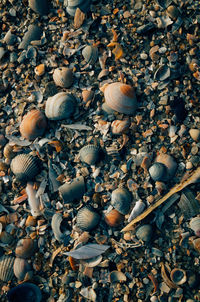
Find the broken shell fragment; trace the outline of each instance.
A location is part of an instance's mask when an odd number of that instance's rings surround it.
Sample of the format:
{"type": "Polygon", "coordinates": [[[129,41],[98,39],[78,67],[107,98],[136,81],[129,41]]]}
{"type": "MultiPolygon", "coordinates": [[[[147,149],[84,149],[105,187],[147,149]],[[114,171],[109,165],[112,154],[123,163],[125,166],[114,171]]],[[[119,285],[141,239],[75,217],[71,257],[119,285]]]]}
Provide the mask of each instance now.
{"type": "Polygon", "coordinates": [[[196,236],[200,237],[200,217],[198,216],[193,218],[192,218],[189,225],[192,230],[194,231],[196,236]]]}
{"type": "Polygon", "coordinates": [[[154,75],[154,79],[158,81],[163,81],[169,78],[170,76],[170,69],[169,67],[165,65],[161,65],[156,71],[154,75]]]}
{"type": "Polygon", "coordinates": [[[137,106],[137,102],[134,88],[129,85],[119,82],[108,84],[104,92],[105,100],[106,104],[112,109],[118,112],[130,115],[134,114],[136,110],[137,106]]]}
{"type": "Polygon", "coordinates": [[[13,266],[15,258],[11,256],[3,255],[5,256],[0,257],[0,280],[4,281],[2,282],[7,282],[12,280],[14,276],[13,266]]]}
{"type": "Polygon", "coordinates": [[[56,85],[64,88],[68,88],[72,85],[73,81],[73,74],[72,69],[65,67],[60,67],[55,69],[53,75],[53,79],[56,85]]]}
{"type": "Polygon", "coordinates": [[[126,189],[124,188],[118,188],[112,192],[111,199],[111,205],[120,213],[124,215],[128,214],[128,212],[129,212],[132,199],[131,193],[126,189]]]}
{"type": "Polygon", "coordinates": [[[155,182],[158,181],[165,181],[167,177],[167,169],[165,165],[161,163],[157,162],[153,164],[149,169],[149,173],[151,177],[155,182]]]}
{"type": "Polygon", "coordinates": [[[99,223],[100,219],[100,216],[92,206],[88,205],[79,210],[77,214],[77,225],[81,230],[86,231],[90,231],[94,229],[99,223]]]}
{"type": "Polygon", "coordinates": [[[36,110],[32,110],[25,115],[20,125],[20,129],[19,129],[22,136],[23,137],[29,140],[33,140],[39,136],[42,136],[44,133],[46,129],[47,125],[47,121],[45,116],[40,110],[34,109],[36,110]]]}
{"type": "Polygon", "coordinates": [[[68,94],[65,92],[62,92],[58,93],[52,97],[49,97],[47,100],[45,110],[45,114],[49,120],[61,120],[69,118],[74,112],[75,110],[76,104],[76,100],[73,95],[69,94],[68,94]]]}
{"type": "Polygon", "coordinates": [[[74,16],[77,8],[79,8],[82,12],[87,13],[90,9],[91,0],[67,0],[66,3],[67,3],[66,6],[66,11],[67,11],[69,15],[74,16]]]}
{"type": "Polygon", "coordinates": [[[32,10],[40,15],[44,15],[48,14],[49,9],[48,4],[48,0],[29,0],[29,6],[32,10]]]}
{"type": "Polygon", "coordinates": [[[81,176],[76,178],[70,183],[66,183],[59,187],[59,192],[65,203],[69,203],[75,200],[80,200],[84,194],[85,192],[85,185],[84,178],[81,176]]]}
{"type": "Polygon", "coordinates": [[[29,24],[28,30],[25,34],[18,48],[21,49],[27,49],[29,44],[31,43],[31,41],[37,40],[41,40],[40,39],[42,35],[42,31],[41,28],[36,25],[31,24],[30,26],[29,24]]]}
{"type": "Polygon", "coordinates": [[[151,240],[153,233],[152,226],[148,224],[144,225],[143,225],[138,228],[136,232],[136,234],[137,238],[145,242],[149,242],[151,240]]]}
{"type": "Polygon", "coordinates": [[[182,192],[180,200],[178,204],[178,206],[183,214],[185,218],[186,219],[190,218],[200,213],[200,209],[198,200],[196,200],[194,195],[192,191],[186,188],[182,192]]]}
{"type": "Polygon", "coordinates": [[[40,170],[40,163],[38,158],[28,154],[19,154],[12,159],[11,164],[11,169],[12,171],[15,175],[18,180],[22,181],[26,181],[34,179],[37,174],[39,174],[40,170]]]}
{"type": "Polygon", "coordinates": [[[113,134],[119,135],[126,132],[129,129],[130,125],[130,120],[128,119],[124,120],[117,120],[113,121],[111,125],[111,129],[113,134]]]}
{"type": "Polygon", "coordinates": [[[79,155],[81,160],[81,161],[87,163],[89,165],[93,165],[97,162],[99,161],[100,155],[100,148],[98,146],[92,145],[87,145],[80,149],[79,155]]]}
{"type": "Polygon", "coordinates": [[[20,281],[24,280],[24,279],[29,276],[27,275],[29,274],[30,278],[32,274],[31,267],[27,260],[20,258],[15,258],[14,265],[13,270],[14,268],[14,273],[17,279],[20,281]]]}
{"type": "Polygon", "coordinates": [[[183,269],[177,268],[175,268],[171,271],[170,276],[170,277],[173,283],[175,283],[177,285],[181,285],[185,283],[187,279],[186,274],[186,273],[183,269]]]}
{"type": "Polygon", "coordinates": [[[110,282],[113,283],[123,281],[125,282],[126,280],[127,279],[125,274],[119,271],[112,271],[109,276],[110,278],[110,282]]]}
{"type": "Polygon", "coordinates": [[[61,214],[59,213],[55,213],[52,218],[51,225],[55,238],[60,242],[64,240],[66,236],[66,235],[70,234],[69,230],[68,229],[68,224],[64,223],[65,222],[61,214]],[[63,224],[65,224],[65,226],[63,227],[63,224]],[[66,229],[64,231],[63,228],[66,229]],[[62,228],[62,231],[61,229],[62,228]]]}
{"type": "Polygon", "coordinates": [[[143,212],[146,206],[145,203],[140,200],[138,200],[135,204],[134,208],[132,210],[130,215],[128,219],[128,222],[130,222],[138,216],[143,212]]]}
{"type": "Polygon", "coordinates": [[[98,48],[96,46],[88,45],[84,48],[83,47],[82,54],[85,60],[88,64],[92,65],[96,62],[98,55],[98,48]]]}
{"type": "Polygon", "coordinates": [[[120,225],[124,220],[124,215],[120,213],[115,209],[112,210],[108,213],[105,215],[105,221],[108,225],[112,227],[116,227],[120,226],[120,225]]]}
{"type": "Polygon", "coordinates": [[[41,215],[40,205],[40,201],[38,197],[37,198],[36,193],[37,193],[33,186],[33,183],[29,182],[28,181],[26,188],[26,192],[28,196],[28,202],[30,207],[31,213],[33,217],[36,217],[41,215]]]}
{"type": "Polygon", "coordinates": [[[24,238],[19,240],[16,246],[15,253],[16,257],[17,257],[25,259],[29,258],[34,254],[36,249],[36,245],[35,241],[30,238],[24,238]]]}
{"type": "Polygon", "coordinates": [[[190,129],[189,132],[190,135],[193,140],[197,142],[200,140],[200,130],[198,129],[190,129]]]}
{"type": "Polygon", "coordinates": [[[40,288],[36,285],[32,283],[27,282],[18,285],[7,292],[9,293],[7,294],[9,302],[17,302],[21,301],[26,302],[40,302],[42,298],[42,296],[40,288]]]}

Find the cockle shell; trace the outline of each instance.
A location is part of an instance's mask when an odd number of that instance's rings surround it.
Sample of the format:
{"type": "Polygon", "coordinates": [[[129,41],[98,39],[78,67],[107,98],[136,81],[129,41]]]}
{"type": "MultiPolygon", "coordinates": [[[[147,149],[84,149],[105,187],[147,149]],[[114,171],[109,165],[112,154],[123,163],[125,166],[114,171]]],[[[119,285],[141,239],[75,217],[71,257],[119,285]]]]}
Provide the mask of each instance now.
{"type": "Polygon", "coordinates": [[[125,132],[129,129],[130,125],[130,120],[128,119],[124,120],[117,120],[113,121],[111,125],[111,129],[113,134],[119,135],[125,132]]]}
{"type": "Polygon", "coordinates": [[[76,100],[73,95],[69,94],[68,94],[65,92],[61,92],[59,93],[58,93],[52,97],[49,97],[47,100],[45,109],[45,113],[48,119],[53,120],[60,120],[69,118],[74,112],[75,110],[76,104],[76,100]]]}
{"type": "Polygon", "coordinates": [[[69,232],[71,231],[67,230],[67,224],[65,227],[66,230],[63,233],[63,229],[61,232],[61,225],[64,219],[63,218],[61,214],[59,213],[55,213],[52,218],[51,225],[54,235],[57,241],[58,240],[60,242],[64,240],[66,236],[67,235],[71,233],[69,232]]]}
{"type": "Polygon", "coordinates": [[[124,215],[120,213],[115,209],[112,209],[110,212],[105,215],[105,221],[108,225],[112,227],[116,227],[120,226],[120,225],[124,220],[124,215]]]}
{"type": "Polygon", "coordinates": [[[196,236],[200,237],[200,217],[198,216],[193,218],[192,218],[189,225],[192,230],[194,231],[196,236]]]}
{"type": "Polygon", "coordinates": [[[15,253],[16,257],[23,258],[23,259],[27,259],[31,257],[35,252],[36,248],[36,242],[30,238],[24,238],[19,240],[16,246],[15,253]]]}
{"type": "Polygon", "coordinates": [[[75,200],[80,200],[84,194],[85,192],[85,185],[84,178],[81,176],[76,178],[70,183],[66,183],[59,187],[59,192],[65,203],[69,203],[75,200]]]}
{"type": "Polygon", "coordinates": [[[95,63],[97,59],[98,55],[98,48],[96,46],[88,45],[82,50],[82,54],[86,62],[91,65],[95,63]]]}
{"type": "Polygon", "coordinates": [[[29,0],[29,6],[32,10],[40,15],[44,15],[48,14],[49,9],[48,5],[48,3],[49,5],[48,0],[29,0]]]}
{"type": "Polygon", "coordinates": [[[2,282],[7,282],[12,280],[14,276],[14,274],[13,267],[15,258],[11,256],[3,255],[5,256],[0,257],[0,280],[4,281],[2,282]]]}
{"type": "Polygon", "coordinates": [[[20,258],[15,258],[14,265],[13,270],[14,268],[14,273],[16,277],[19,281],[21,281],[25,279],[25,277],[28,277],[28,273],[31,278],[32,272],[32,270],[30,265],[27,260],[20,258]]]}
{"type": "Polygon", "coordinates": [[[170,276],[170,277],[173,283],[175,283],[177,285],[181,285],[185,283],[187,279],[185,270],[179,268],[175,268],[171,271],[170,276]]]}
{"type": "Polygon", "coordinates": [[[128,214],[128,212],[129,212],[132,199],[131,193],[126,189],[124,188],[118,188],[112,192],[111,199],[111,203],[114,208],[119,212],[124,215],[128,214]]]}
{"type": "Polygon", "coordinates": [[[45,116],[40,110],[34,109],[29,112],[24,116],[22,121],[20,125],[20,129],[19,129],[22,136],[23,137],[29,140],[33,140],[39,136],[42,136],[44,133],[46,129],[47,125],[47,121],[45,116]]]}
{"type": "Polygon", "coordinates": [[[155,162],[157,162],[161,163],[165,165],[167,169],[168,178],[170,179],[175,175],[177,168],[177,164],[172,156],[167,154],[161,153],[163,154],[158,155],[156,158],[155,162]]]}
{"type": "Polygon", "coordinates": [[[28,154],[19,154],[12,159],[11,164],[11,169],[12,171],[15,175],[18,180],[22,181],[26,181],[34,179],[34,178],[40,171],[40,163],[38,158],[28,154]]]}
{"type": "Polygon", "coordinates": [[[28,30],[25,34],[18,48],[21,49],[27,49],[29,44],[31,43],[29,42],[36,40],[40,40],[42,33],[42,29],[36,25],[32,24],[30,26],[29,24],[28,30]]]}
{"type": "Polygon", "coordinates": [[[129,85],[120,82],[116,82],[110,84],[106,87],[104,92],[105,100],[106,104],[112,109],[118,112],[130,115],[134,114],[136,110],[137,106],[137,102],[134,88],[129,85]]]}
{"type": "Polygon", "coordinates": [[[33,217],[36,217],[41,215],[40,205],[40,201],[38,197],[36,195],[37,192],[36,191],[33,187],[33,183],[32,182],[28,182],[26,188],[26,192],[28,196],[28,202],[30,207],[31,213],[33,217]]]}
{"type": "Polygon", "coordinates": [[[77,214],[77,226],[84,231],[90,231],[94,229],[98,224],[100,220],[100,216],[95,210],[92,206],[88,205],[79,210],[77,214]]]}
{"type": "Polygon", "coordinates": [[[98,146],[92,145],[87,145],[83,147],[82,147],[80,151],[79,150],[79,154],[81,161],[87,163],[89,165],[93,165],[97,162],[98,162],[100,155],[100,148],[98,146]]]}
{"type": "Polygon", "coordinates": [[[72,85],[73,81],[73,74],[72,69],[65,67],[60,67],[55,69],[53,75],[53,79],[56,85],[64,88],[68,88],[72,85]]]}
{"type": "Polygon", "coordinates": [[[91,0],[67,0],[66,3],[67,3],[66,5],[66,9],[69,15],[74,16],[77,8],[79,7],[82,12],[86,13],[90,10],[90,6],[91,0]]]}
{"type": "Polygon", "coordinates": [[[151,177],[154,181],[165,181],[167,177],[167,169],[165,165],[161,163],[156,162],[156,163],[153,164],[149,169],[149,173],[151,177]]]}
{"type": "Polygon", "coordinates": [[[7,294],[8,298],[8,302],[21,302],[19,301],[28,302],[39,302],[42,300],[42,296],[40,288],[36,285],[32,283],[27,282],[18,285],[7,292],[9,293],[7,294]]]}
{"type": "Polygon", "coordinates": [[[152,226],[148,224],[144,225],[143,225],[138,228],[136,232],[136,234],[137,238],[145,242],[149,242],[151,239],[153,233],[152,228],[152,226]]]}

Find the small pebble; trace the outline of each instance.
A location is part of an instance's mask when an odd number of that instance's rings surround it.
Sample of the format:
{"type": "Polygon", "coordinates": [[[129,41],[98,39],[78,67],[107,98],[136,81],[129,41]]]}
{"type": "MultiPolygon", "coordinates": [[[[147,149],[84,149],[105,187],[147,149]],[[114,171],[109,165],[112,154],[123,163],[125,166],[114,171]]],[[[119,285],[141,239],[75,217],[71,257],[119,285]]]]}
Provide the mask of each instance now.
{"type": "Polygon", "coordinates": [[[39,76],[42,76],[45,72],[45,65],[43,64],[41,64],[35,67],[35,74],[39,76]]]}

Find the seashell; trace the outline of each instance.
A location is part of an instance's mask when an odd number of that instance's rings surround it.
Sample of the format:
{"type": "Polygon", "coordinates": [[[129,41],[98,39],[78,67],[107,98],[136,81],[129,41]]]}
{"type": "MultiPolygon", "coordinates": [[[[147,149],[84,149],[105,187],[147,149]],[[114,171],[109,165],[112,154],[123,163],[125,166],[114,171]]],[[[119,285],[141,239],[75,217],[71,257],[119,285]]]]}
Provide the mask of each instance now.
{"type": "Polygon", "coordinates": [[[180,14],[180,13],[179,9],[175,6],[174,5],[170,5],[170,7],[169,5],[166,11],[170,18],[175,19],[177,19],[180,14]]]}
{"type": "Polygon", "coordinates": [[[5,231],[2,231],[0,235],[0,238],[1,242],[7,245],[9,245],[14,241],[14,237],[12,235],[5,231]]]}
{"type": "Polygon", "coordinates": [[[25,279],[28,275],[29,272],[31,277],[31,274],[32,276],[31,267],[30,265],[27,261],[27,260],[20,258],[15,258],[14,265],[13,270],[14,268],[14,274],[19,281],[21,281],[25,279]]]}
{"type": "Polygon", "coordinates": [[[93,243],[82,246],[81,247],[74,250],[68,252],[64,252],[64,254],[72,257],[76,259],[84,260],[86,259],[90,259],[98,256],[105,252],[109,247],[108,245],[98,244],[91,244],[93,243]]]}
{"type": "Polygon", "coordinates": [[[96,62],[98,55],[98,48],[96,46],[88,45],[84,48],[83,47],[82,54],[85,60],[88,64],[92,65],[96,62]]]}
{"type": "Polygon", "coordinates": [[[76,100],[73,95],[69,94],[68,94],[65,92],[61,92],[59,93],[58,93],[52,97],[49,97],[47,100],[45,109],[45,113],[48,119],[53,120],[60,120],[69,118],[74,112],[75,110],[76,104],[76,100]]]}
{"type": "Polygon", "coordinates": [[[32,283],[26,282],[25,283],[17,285],[17,286],[8,291],[7,298],[8,296],[8,302],[21,302],[19,301],[28,302],[39,302],[42,300],[42,296],[40,288],[36,285],[32,283]]]}
{"type": "Polygon", "coordinates": [[[172,0],[156,0],[156,2],[160,7],[165,9],[166,8],[172,3],[172,0]]]}
{"type": "Polygon", "coordinates": [[[79,152],[80,160],[83,162],[87,163],[89,165],[94,165],[99,160],[100,156],[100,148],[98,146],[92,145],[87,145],[83,147],[82,147],[80,151],[79,152]]]}
{"type": "Polygon", "coordinates": [[[32,180],[40,171],[40,162],[38,158],[34,156],[27,154],[19,154],[13,158],[11,162],[11,166],[10,166],[12,171],[15,175],[17,179],[21,181],[25,181],[32,180]]]}
{"type": "Polygon", "coordinates": [[[36,197],[36,191],[33,187],[33,183],[29,182],[28,181],[26,188],[26,192],[28,196],[28,202],[30,207],[31,213],[33,217],[36,217],[41,215],[40,205],[40,201],[38,197],[36,197]]]}
{"type": "Polygon", "coordinates": [[[95,302],[97,301],[97,297],[96,293],[92,287],[90,286],[84,288],[83,287],[81,288],[80,293],[84,298],[90,301],[95,302]]]}
{"type": "Polygon", "coordinates": [[[185,270],[179,268],[175,268],[171,271],[170,276],[170,277],[173,283],[175,283],[177,285],[181,285],[185,283],[187,279],[185,270]]]}
{"type": "Polygon", "coordinates": [[[93,100],[94,98],[94,91],[90,90],[86,90],[86,89],[82,91],[82,98],[84,103],[88,103],[88,102],[93,100]]]}
{"type": "Polygon", "coordinates": [[[192,241],[193,245],[195,250],[199,252],[200,254],[200,238],[198,238],[193,240],[192,241]]]}
{"type": "Polygon", "coordinates": [[[167,167],[167,173],[170,180],[174,175],[175,175],[177,167],[177,163],[175,161],[173,157],[167,154],[161,153],[163,154],[161,154],[157,156],[155,161],[163,164],[167,167]]]}
{"type": "Polygon", "coordinates": [[[111,130],[113,134],[119,134],[119,135],[125,132],[129,129],[130,125],[130,120],[128,119],[124,119],[126,120],[116,120],[112,122],[111,126],[111,130]]]}
{"type": "Polygon", "coordinates": [[[16,246],[15,253],[16,257],[22,258],[25,259],[29,258],[34,254],[36,249],[36,245],[35,241],[30,238],[23,238],[18,241],[16,246]]]}
{"type": "Polygon", "coordinates": [[[59,242],[64,240],[66,236],[70,234],[69,230],[67,230],[67,226],[69,225],[65,224],[65,231],[61,230],[61,226],[64,221],[64,220],[61,214],[59,213],[55,213],[52,218],[51,225],[53,232],[55,237],[59,242]]]}
{"type": "Polygon", "coordinates": [[[145,242],[149,242],[150,241],[153,234],[152,226],[148,224],[146,224],[141,226],[136,230],[136,234],[137,238],[145,242]]]}
{"type": "Polygon", "coordinates": [[[182,192],[180,200],[178,204],[178,206],[183,214],[184,214],[185,219],[191,218],[192,217],[200,213],[199,201],[195,199],[195,197],[191,190],[190,190],[186,188],[182,192]]]}
{"type": "Polygon", "coordinates": [[[94,229],[99,223],[100,219],[100,216],[95,210],[92,206],[88,205],[79,210],[77,214],[77,223],[76,223],[79,228],[84,231],[90,231],[94,229]]]}
{"type": "Polygon", "coordinates": [[[112,271],[109,276],[111,284],[112,283],[123,281],[126,281],[127,279],[125,274],[120,271],[112,271]]]}
{"type": "Polygon", "coordinates": [[[156,71],[154,75],[154,79],[158,81],[163,81],[169,78],[170,76],[170,69],[169,67],[165,65],[161,65],[156,71]]]}
{"type": "Polygon", "coordinates": [[[151,177],[155,182],[158,181],[165,181],[167,178],[167,169],[165,165],[161,163],[157,162],[153,164],[149,169],[149,173],[151,177]]]}
{"type": "Polygon", "coordinates": [[[193,140],[197,142],[200,140],[200,130],[198,129],[190,129],[189,132],[190,135],[193,140]]]}
{"type": "Polygon", "coordinates": [[[138,216],[143,212],[145,207],[146,207],[145,203],[144,203],[140,200],[138,200],[135,204],[134,208],[132,210],[130,215],[128,219],[128,222],[130,222],[138,216]]]}
{"type": "Polygon", "coordinates": [[[128,214],[128,212],[129,212],[132,199],[132,197],[130,193],[127,189],[123,188],[118,188],[112,192],[111,199],[111,203],[114,208],[120,213],[124,215],[128,214]]]}
{"type": "Polygon", "coordinates": [[[103,255],[100,255],[89,259],[81,260],[81,264],[82,264],[86,267],[95,267],[101,263],[103,257],[101,256],[103,255]]]}
{"type": "Polygon", "coordinates": [[[65,67],[60,67],[55,69],[53,75],[53,79],[56,85],[64,88],[68,88],[72,85],[73,81],[73,74],[72,69],[65,67]]]}
{"type": "Polygon", "coordinates": [[[47,125],[47,121],[45,116],[40,110],[34,109],[36,110],[32,110],[29,112],[24,116],[19,129],[22,136],[23,137],[29,140],[33,140],[39,136],[42,136],[44,133],[46,129],[47,125]]]}
{"type": "Polygon", "coordinates": [[[116,82],[110,84],[106,86],[104,93],[105,99],[106,104],[112,109],[118,112],[130,115],[134,114],[136,110],[137,106],[137,102],[134,88],[129,85],[120,82],[116,82]]]}
{"type": "Polygon", "coordinates": [[[5,256],[0,257],[0,280],[4,281],[2,282],[7,282],[12,280],[14,276],[13,267],[15,258],[11,256],[3,255],[5,256]]]}
{"type": "Polygon", "coordinates": [[[197,216],[197,217],[192,218],[189,225],[192,230],[194,231],[196,236],[200,237],[200,217],[197,216]]]}
{"type": "Polygon", "coordinates": [[[42,35],[42,29],[36,25],[31,24],[30,26],[29,24],[28,30],[25,34],[23,38],[21,43],[19,44],[18,48],[21,49],[27,49],[29,44],[32,42],[30,41],[40,40],[40,39],[42,35]]]}
{"type": "Polygon", "coordinates": [[[59,192],[65,203],[69,203],[75,200],[80,200],[84,194],[85,192],[85,185],[84,178],[81,176],[76,178],[70,183],[66,183],[59,187],[59,192]]]}
{"type": "Polygon", "coordinates": [[[105,215],[105,221],[108,225],[112,227],[116,227],[120,226],[120,225],[124,220],[124,215],[120,213],[115,209],[112,209],[110,212],[105,215]]]}
{"type": "Polygon", "coordinates": [[[112,114],[116,111],[112,109],[104,102],[102,105],[102,109],[105,113],[110,114],[112,114]]]}
{"type": "Polygon", "coordinates": [[[90,9],[91,0],[67,0],[66,3],[67,1],[66,7],[67,5],[66,11],[67,11],[69,15],[74,16],[76,11],[76,8],[80,7],[79,8],[82,12],[87,13],[90,9]]]}
{"type": "Polygon", "coordinates": [[[47,15],[49,10],[48,4],[48,0],[29,0],[29,6],[34,12],[39,14],[40,15],[47,15]]]}

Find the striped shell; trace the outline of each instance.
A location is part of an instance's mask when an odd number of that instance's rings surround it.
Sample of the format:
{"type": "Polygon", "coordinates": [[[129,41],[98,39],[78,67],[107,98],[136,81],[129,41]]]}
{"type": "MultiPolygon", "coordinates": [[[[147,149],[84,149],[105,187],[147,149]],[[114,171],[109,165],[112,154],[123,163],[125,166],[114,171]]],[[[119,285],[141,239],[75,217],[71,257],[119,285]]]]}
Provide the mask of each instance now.
{"type": "Polygon", "coordinates": [[[95,63],[97,59],[98,55],[98,48],[96,46],[88,45],[82,50],[82,54],[86,62],[91,65],[95,63]]]}
{"type": "Polygon", "coordinates": [[[106,87],[104,92],[105,100],[106,104],[112,109],[118,112],[130,115],[134,114],[136,110],[137,106],[137,102],[134,88],[129,85],[120,82],[116,82],[110,84],[106,87]]]}
{"type": "Polygon", "coordinates": [[[45,116],[40,110],[34,109],[36,110],[32,110],[25,115],[20,125],[20,132],[22,136],[23,137],[29,140],[33,140],[39,136],[42,136],[44,133],[46,129],[47,125],[47,121],[45,116]]]}
{"type": "Polygon", "coordinates": [[[75,110],[76,104],[76,100],[73,95],[65,93],[66,92],[62,92],[58,93],[52,97],[49,97],[47,100],[45,109],[45,113],[48,119],[53,120],[60,120],[69,118],[74,112],[75,110]]]}
{"type": "Polygon", "coordinates": [[[120,225],[124,220],[124,215],[120,213],[115,209],[112,210],[108,213],[105,215],[105,221],[108,225],[112,227],[116,227],[120,226],[120,225]]]}
{"type": "Polygon", "coordinates": [[[59,187],[59,192],[65,203],[69,203],[75,200],[80,200],[84,194],[85,192],[85,185],[84,178],[81,176],[76,178],[70,183],[66,183],[59,187]]]}
{"type": "Polygon", "coordinates": [[[124,215],[128,214],[128,212],[129,212],[132,199],[130,192],[127,189],[123,188],[118,188],[112,192],[111,199],[111,203],[114,208],[119,212],[124,215]]]}
{"type": "Polygon", "coordinates": [[[28,154],[19,154],[12,159],[11,164],[11,169],[12,171],[15,175],[18,180],[22,181],[26,181],[34,179],[37,174],[39,174],[40,170],[40,163],[38,158],[28,154]]]}
{"type": "Polygon", "coordinates": [[[32,10],[40,15],[44,15],[48,14],[49,9],[48,4],[48,0],[29,0],[29,6],[32,10]]]}
{"type": "Polygon", "coordinates": [[[35,253],[36,247],[35,241],[30,238],[23,238],[18,241],[16,246],[15,253],[16,257],[23,258],[23,259],[27,259],[29,258],[35,253]]]}
{"type": "Polygon", "coordinates": [[[3,255],[5,256],[0,257],[0,280],[4,281],[2,282],[7,282],[13,279],[14,275],[13,267],[15,258],[11,256],[7,256],[3,255]]]}
{"type": "Polygon", "coordinates": [[[149,169],[149,173],[151,177],[154,181],[165,181],[167,177],[167,169],[165,165],[161,163],[157,163],[157,162],[153,164],[149,169]]]}
{"type": "Polygon", "coordinates": [[[20,258],[15,258],[14,265],[14,273],[17,279],[20,281],[24,280],[25,276],[26,278],[27,273],[31,272],[31,267],[29,263],[28,264],[27,260],[20,258]]]}
{"type": "Polygon", "coordinates": [[[77,216],[77,225],[81,230],[86,231],[90,231],[94,229],[98,224],[100,220],[100,216],[99,215],[92,206],[85,206],[78,211],[77,216]]]}
{"type": "Polygon", "coordinates": [[[53,79],[56,85],[64,88],[68,88],[72,85],[73,81],[73,74],[72,69],[65,67],[60,67],[55,69],[53,75],[53,79]]]}
{"type": "Polygon", "coordinates": [[[136,234],[137,238],[145,242],[149,242],[151,239],[153,233],[152,228],[152,226],[148,224],[146,224],[141,226],[137,229],[136,234]]]}
{"type": "Polygon", "coordinates": [[[67,5],[66,3],[67,8],[66,9],[69,15],[74,16],[77,8],[79,7],[82,12],[86,13],[90,10],[90,6],[91,0],[67,0],[67,5]]]}
{"type": "Polygon", "coordinates": [[[9,293],[7,294],[8,298],[8,302],[17,302],[21,301],[26,302],[39,302],[42,300],[42,296],[40,288],[36,285],[32,283],[27,282],[18,285],[7,292],[9,293]]]}
{"type": "Polygon", "coordinates": [[[30,26],[29,24],[28,30],[25,34],[18,48],[21,49],[27,49],[29,44],[30,44],[31,41],[40,40],[42,33],[42,29],[36,25],[32,24],[30,26]]]}
{"type": "Polygon", "coordinates": [[[83,162],[87,163],[89,165],[93,165],[97,162],[98,162],[100,155],[100,148],[98,146],[92,145],[87,145],[82,148],[81,149],[79,153],[80,159],[83,162]]]}
{"type": "Polygon", "coordinates": [[[130,124],[130,120],[126,119],[127,120],[114,120],[111,125],[111,129],[113,134],[119,135],[125,132],[129,129],[130,124]]]}
{"type": "Polygon", "coordinates": [[[155,161],[161,163],[165,165],[167,169],[167,173],[170,180],[175,174],[177,169],[177,164],[172,156],[167,154],[161,153],[163,154],[161,154],[157,156],[155,161]]]}

